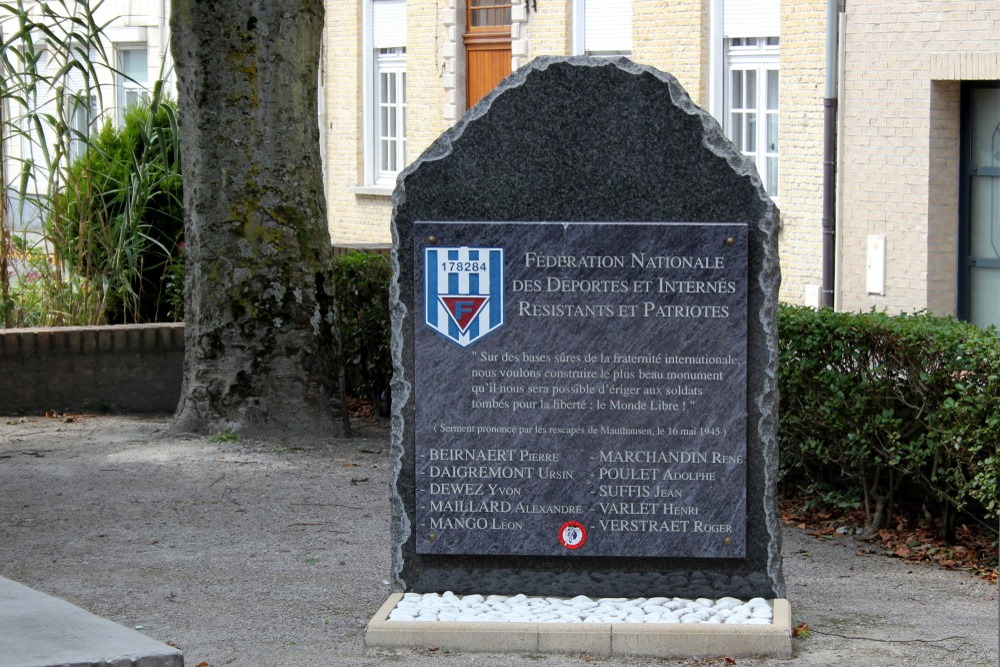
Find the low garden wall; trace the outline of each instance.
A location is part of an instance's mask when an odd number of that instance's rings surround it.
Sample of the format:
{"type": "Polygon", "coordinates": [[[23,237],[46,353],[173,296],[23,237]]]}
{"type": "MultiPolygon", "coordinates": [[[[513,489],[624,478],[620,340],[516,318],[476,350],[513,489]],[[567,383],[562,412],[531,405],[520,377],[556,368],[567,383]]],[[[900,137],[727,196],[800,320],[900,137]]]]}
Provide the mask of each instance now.
{"type": "Polygon", "coordinates": [[[155,324],[79,327],[0,329],[0,414],[30,414],[48,411],[106,411],[140,413],[173,412],[180,396],[184,347],[184,326],[181,322],[155,324]]]}

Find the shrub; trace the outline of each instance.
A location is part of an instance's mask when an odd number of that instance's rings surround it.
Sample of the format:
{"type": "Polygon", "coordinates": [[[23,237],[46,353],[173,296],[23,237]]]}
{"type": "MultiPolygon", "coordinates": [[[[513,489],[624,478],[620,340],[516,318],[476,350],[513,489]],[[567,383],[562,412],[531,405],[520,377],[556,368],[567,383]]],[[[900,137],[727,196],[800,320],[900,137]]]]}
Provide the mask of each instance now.
{"type": "Polygon", "coordinates": [[[118,115],[104,103],[101,80],[125,75],[114,67],[104,27],[95,15],[102,2],[74,1],[0,4],[0,17],[11,30],[0,45],[0,99],[5,113],[0,114],[0,133],[10,151],[5,153],[4,215],[0,216],[0,326],[87,325],[133,320],[163,320],[167,309],[160,279],[181,231],[180,174],[174,104],[162,102],[162,81],[157,81],[142,108],[129,111],[121,131],[108,126],[98,134],[93,113],[118,115]]]}
{"type": "Polygon", "coordinates": [[[391,267],[388,255],[351,251],[333,258],[333,271],[343,358],[348,394],[370,398],[377,414],[382,410],[383,396],[386,400],[384,410],[388,410],[388,394],[392,368],[390,345],[391,330],[389,306],[389,283],[391,276],[391,267]]]}
{"type": "Polygon", "coordinates": [[[141,103],[126,110],[121,128],[107,123],[96,137],[91,139],[89,149],[70,165],[48,218],[48,231],[60,259],[82,276],[104,288],[105,318],[110,323],[163,321],[175,312],[168,291],[170,263],[179,256],[183,235],[183,197],[175,102],[159,99],[155,92],[152,102],[141,103]]]}
{"type": "Polygon", "coordinates": [[[998,444],[1000,440],[1000,341],[994,329],[983,330],[965,322],[923,314],[890,316],[876,312],[857,314],[782,305],[779,311],[779,346],[780,434],[783,484],[843,498],[854,495],[865,500],[868,534],[889,524],[894,503],[909,502],[936,509],[944,537],[951,538],[958,510],[996,519],[1000,514],[997,502],[998,444]]]}

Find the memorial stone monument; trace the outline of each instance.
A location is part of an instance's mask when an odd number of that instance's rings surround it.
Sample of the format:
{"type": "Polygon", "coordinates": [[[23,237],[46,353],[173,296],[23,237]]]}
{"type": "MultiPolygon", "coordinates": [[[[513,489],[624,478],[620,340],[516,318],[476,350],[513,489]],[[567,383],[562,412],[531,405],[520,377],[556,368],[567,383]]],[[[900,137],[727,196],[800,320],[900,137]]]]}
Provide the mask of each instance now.
{"type": "Polygon", "coordinates": [[[539,58],[507,79],[402,173],[394,198],[392,513],[394,588],[407,591],[556,596],[784,597],[775,491],[777,472],[776,313],[779,278],[777,244],[778,214],[751,164],[725,138],[715,120],[696,106],[672,76],[624,59],[539,58]]]}

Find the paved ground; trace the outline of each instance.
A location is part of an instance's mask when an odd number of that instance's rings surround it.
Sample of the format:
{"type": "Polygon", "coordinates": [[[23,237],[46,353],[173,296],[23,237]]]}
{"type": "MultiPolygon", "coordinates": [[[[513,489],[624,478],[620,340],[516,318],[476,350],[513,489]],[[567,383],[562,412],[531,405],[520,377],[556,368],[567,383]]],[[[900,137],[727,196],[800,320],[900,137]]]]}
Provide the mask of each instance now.
{"type": "MultiPolygon", "coordinates": [[[[167,420],[85,416],[68,423],[56,418],[0,418],[0,575],[54,595],[182,649],[189,667],[221,666],[438,665],[444,667],[510,665],[724,665],[725,660],[616,660],[585,656],[530,656],[451,654],[422,647],[399,651],[363,649],[363,627],[389,593],[387,432],[367,427],[360,438],[323,443],[277,442],[214,442],[207,438],[167,436],[167,420]]],[[[807,622],[815,633],[795,643],[796,657],[787,661],[738,659],[742,666],[789,665],[916,666],[997,665],[997,588],[966,574],[916,566],[879,556],[860,554],[852,537],[822,542],[791,528],[785,534],[785,568],[794,622],[807,622]]]]}

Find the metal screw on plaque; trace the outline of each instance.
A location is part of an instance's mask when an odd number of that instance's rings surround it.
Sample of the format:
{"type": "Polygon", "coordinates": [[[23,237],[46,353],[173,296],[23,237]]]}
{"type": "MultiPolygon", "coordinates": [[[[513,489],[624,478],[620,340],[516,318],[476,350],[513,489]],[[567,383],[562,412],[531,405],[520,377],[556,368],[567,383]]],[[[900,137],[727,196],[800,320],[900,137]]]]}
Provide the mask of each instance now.
{"type": "Polygon", "coordinates": [[[435,533],[432,533],[428,534],[428,540],[431,541],[435,541],[436,539],[436,535],[435,533]]]}
{"type": "Polygon", "coordinates": [[[726,245],[731,246],[735,244],[735,238],[733,237],[728,237],[726,240],[726,245]]]}
{"type": "Polygon", "coordinates": [[[432,235],[427,238],[428,243],[432,245],[436,244],[437,240],[435,236],[432,235]]]}
{"type": "Polygon", "coordinates": [[[724,544],[728,546],[733,544],[733,540],[731,537],[727,537],[725,538],[724,539],[724,544]]]}

